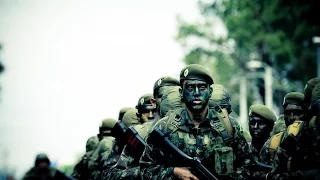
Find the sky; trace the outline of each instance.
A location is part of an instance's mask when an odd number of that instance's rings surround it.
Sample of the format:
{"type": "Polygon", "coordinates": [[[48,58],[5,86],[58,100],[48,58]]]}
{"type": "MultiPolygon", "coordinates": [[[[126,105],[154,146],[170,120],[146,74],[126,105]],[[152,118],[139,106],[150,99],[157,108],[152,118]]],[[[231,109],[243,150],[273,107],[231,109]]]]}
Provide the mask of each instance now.
{"type": "Polygon", "coordinates": [[[102,119],[110,117],[117,118],[120,108],[127,106],[135,107],[140,96],[146,93],[152,93],[152,88],[155,81],[162,76],[172,76],[178,78],[180,71],[183,67],[183,50],[174,39],[177,32],[176,14],[180,15],[187,20],[195,20],[198,15],[196,0],[164,0],[160,1],[140,0],[119,0],[115,1],[95,0],[0,0],[0,43],[3,47],[0,53],[0,58],[6,69],[0,76],[1,91],[0,96],[0,168],[6,161],[11,168],[16,169],[16,174],[19,178],[34,164],[35,156],[40,152],[46,152],[52,161],[56,161],[60,164],[73,163],[77,154],[84,152],[86,140],[91,136],[98,134],[98,126],[102,119]]]}

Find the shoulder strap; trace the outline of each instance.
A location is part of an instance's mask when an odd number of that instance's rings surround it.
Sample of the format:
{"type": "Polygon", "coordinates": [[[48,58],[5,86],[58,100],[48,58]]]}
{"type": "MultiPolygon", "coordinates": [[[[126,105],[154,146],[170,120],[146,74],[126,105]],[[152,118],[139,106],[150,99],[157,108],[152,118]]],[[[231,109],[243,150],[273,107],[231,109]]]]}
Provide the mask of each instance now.
{"type": "Polygon", "coordinates": [[[302,121],[294,121],[294,123],[289,126],[287,132],[288,136],[289,134],[293,134],[294,136],[298,136],[297,135],[300,131],[304,124],[304,122],[302,121]]]}
{"type": "Polygon", "coordinates": [[[279,132],[279,133],[272,136],[270,141],[269,150],[269,154],[270,160],[273,160],[274,156],[274,153],[278,146],[279,146],[282,136],[284,132],[279,132]]]}
{"type": "MultiPolygon", "coordinates": [[[[234,136],[230,136],[229,133],[228,129],[226,125],[225,121],[217,111],[213,110],[211,110],[214,115],[214,119],[212,120],[211,124],[215,129],[219,131],[220,134],[225,142],[229,142],[229,140],[234,136]]],[[[230,128],[231,126],[230,121],[231,120],[227,119],[229,122],[230,128]]]]}

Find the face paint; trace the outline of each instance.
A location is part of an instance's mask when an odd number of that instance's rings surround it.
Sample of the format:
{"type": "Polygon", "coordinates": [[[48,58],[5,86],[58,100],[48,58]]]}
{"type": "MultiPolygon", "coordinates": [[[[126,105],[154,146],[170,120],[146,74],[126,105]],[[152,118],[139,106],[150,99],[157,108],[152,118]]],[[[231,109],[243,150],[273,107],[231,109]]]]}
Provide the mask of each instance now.
{"type": "Polygon", "coordinates": [[[153,109],[143,109],[141,112],[141,120],[144,122],[142,123],[149,121],[153,121],[155,118],[155,108],[151,108],[153,109]]]}
{"type": "Polygon", "coordinates": [[[302,120],[302,119],[304,115],[303,111],[301,106],[292,104],[289,104],[285,107],[284,112],[284,119],[287,127],[292,124],[295,120],[302,120]]]}
{"type": "Polygon", "coordinates": [[[272,127],[270,128],[268,120],[262,118],[257,116],[249,116],[249,129],[250,133],[253,138],[261,139],[262,140],[268,138],[272,127]]]}
{"type": "Polygon", "coordinates": [[[210,91],[209,85],[206,82],[198,80],[186,80],[184,84],[182,92],[185,103],[188,109],[194,112],[200,112],[204,110],[208,103],[210,96],[211,96],[210,91]]]}

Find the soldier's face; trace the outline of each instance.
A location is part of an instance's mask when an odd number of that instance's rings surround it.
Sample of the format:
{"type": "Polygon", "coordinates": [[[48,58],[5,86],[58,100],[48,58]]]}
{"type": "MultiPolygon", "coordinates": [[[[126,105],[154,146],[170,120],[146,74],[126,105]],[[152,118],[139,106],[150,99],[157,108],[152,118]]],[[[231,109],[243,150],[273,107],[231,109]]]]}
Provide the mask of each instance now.
{"type": "Polygon", "coordinates": [[[249,129],[250,133],[253,138],[264,138],[262,139],[269,137],[270,131],[271,133],[272,125],[270,129],[269,121],[261,117],[252,115],[253,116],[249,116],[249,129]]]}
{"type": "Polygon", "coordinates": [[[188,109],[194,112],[199,112],[203,111],[206,107],[208,103],[209,99],[211,95],[211,91],[209,86],[206,82],[198,80],[186,80],[184,83],[182,91],[182,94],[186,105],[188,109]]]}
{"type": "Polygon", "coordinates": [[[39,168],[44,169],[49,167],[49,164],[45,161],[41,161],[38,166],[39,168]]]}
{"type": "Polygon", "coordinates": [[[292,104],[288,104],[284,110],[284,119],[287,127],[292,124],[295,120],[302,120],[304,114],[301,106],[292,104]]]}
{"type": "Polygon", "coordinates": [[[144,122],[151,121],[155,119],[155,108],[151,108],[153,109],[143,109],[141,112],[141,120],[144,122]]]}

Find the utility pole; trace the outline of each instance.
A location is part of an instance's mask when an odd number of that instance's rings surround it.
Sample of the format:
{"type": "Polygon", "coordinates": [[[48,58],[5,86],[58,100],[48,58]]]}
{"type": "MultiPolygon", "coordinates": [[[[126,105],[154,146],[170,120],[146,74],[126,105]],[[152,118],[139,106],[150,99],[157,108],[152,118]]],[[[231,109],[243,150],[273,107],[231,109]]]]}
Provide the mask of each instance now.
{"type": "Polygon", "coordinates": [[[320,77],[320,37],[318,36],[316,36],[312,38],[314,44],[316,44],[316,49],[317,47],[316,53],[317,59],[316,57],[317,61],[317,77],[320,77]]]}
{"type": "Polygon", "coordinates": [[[240,122],[244,129],[248,130],[248,116],[247,99],[247,82],[246,77],[244,74],[240,79],[240,95],[239,99],[240,111],[240,122]]]}

